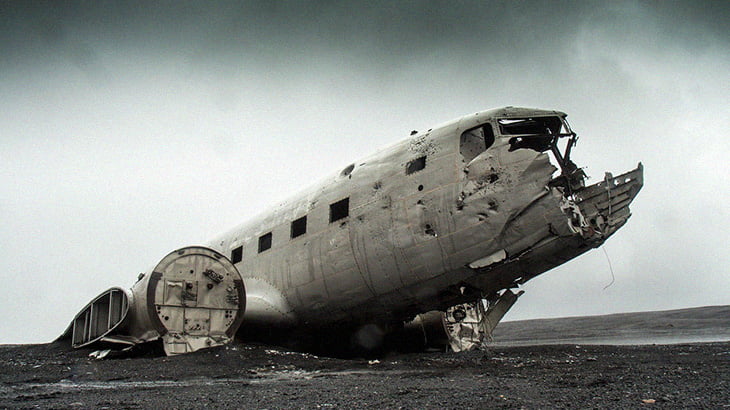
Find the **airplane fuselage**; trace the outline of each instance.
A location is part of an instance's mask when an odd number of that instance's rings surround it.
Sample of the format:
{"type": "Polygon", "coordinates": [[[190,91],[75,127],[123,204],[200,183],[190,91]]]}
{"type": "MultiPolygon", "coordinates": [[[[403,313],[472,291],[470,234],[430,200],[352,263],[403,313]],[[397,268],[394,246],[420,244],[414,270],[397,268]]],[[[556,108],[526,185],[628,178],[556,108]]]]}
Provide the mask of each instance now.
{"type": "Polygon", "coordinates": [[[517,285],[598,245],[626,221],[628,207],[618,220],[597,207],[578,207],[584,174],[568,160],[572,139],[565,154],[556,149],[559,138],[574,139],[562,112],[507,107],[468,115],[410,137],[386,149],[348,165],[329,178],[213,240],[207,245],[230,258],[242,275],[245,284],[247,305],[242,330],[249,325],[279,326],[326,326],[338,323],[401,322],[423,312],[489,296],[517,285]]]}
{"type": "Polygon", "coordinates": [[[342,346],[339,334],[351,335],[352,345],[369,350],[381,346],[387,333],[412,346],[448,338],[448,344],[457,352],[483,343],[520,294],[511,291],[532,278],[602,244],[630,218],[629,206],[643,184],[643,167],[615,177],[607,173],[603,181],[586,187],[584,172],[571,161],[570,154],[577,138],[562,112],[508,107],[472,114],[419,133],[359,161],[348,164],[331,177],[211,241],[208,245],[179,248],[166,256],[152,269],[140,275],[130,291],[114,287],[94,298],[75,317],[62,336],[78,348],[101,342],[132,346],[161,339],[166,354],[179,354],[228,343],[237,335],[246,338],[299,342],[299,337],[333,341],[342,346]],[[416,336],[412,343],[407,340],[413,328],[416,336]]]}

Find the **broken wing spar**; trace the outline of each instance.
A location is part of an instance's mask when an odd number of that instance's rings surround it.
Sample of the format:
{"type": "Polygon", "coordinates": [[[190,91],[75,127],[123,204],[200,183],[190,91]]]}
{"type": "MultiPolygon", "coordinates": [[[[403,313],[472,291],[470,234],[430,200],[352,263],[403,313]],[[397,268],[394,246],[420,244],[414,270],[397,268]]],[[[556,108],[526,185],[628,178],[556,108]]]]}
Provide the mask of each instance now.
{"type": "Polygon", "coordinates": [[[570,159],[577,137],[561,111],[508,107],[473,113],[412,136],[357,162],[285,202],[213,239],[204,247],[184,248],[167,256],[129,291],[113,288],[94,299],[76,317],[65,334],[78,347],[102,342],[133,343],[162,339],[168,354],[182,353],[228,342],[235,335],[250,339],[266,333],[315,336],[330,329],[356,332],[365,327],[378,328],[382,334],[395,334],[415,318],[421,329],[441,329],[453,350],[469,349],[491,339],[492,330],[522,293],[512,291],[526,281],[600,245],[626,223],[631,214],[628,207],[643,185],[643,166],[614,178],[609,172],[602,181],[586,187],[586,174],[570,159]],[[416,315],[433,310],[447,314],[427,314],[428,320],[416,315]]]}

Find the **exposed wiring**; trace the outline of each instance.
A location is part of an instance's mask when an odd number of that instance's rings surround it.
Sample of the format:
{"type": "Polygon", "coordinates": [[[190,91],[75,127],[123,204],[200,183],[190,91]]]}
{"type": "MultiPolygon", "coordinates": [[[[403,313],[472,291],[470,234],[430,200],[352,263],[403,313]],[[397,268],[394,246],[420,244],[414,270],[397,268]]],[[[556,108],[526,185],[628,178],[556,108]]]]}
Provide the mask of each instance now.
{"type": "Polygon", "coordinates": [[[608,262],[608,263],[612,278],[611,282],[602,289],[604,290],[613,285],[615,281],[615,277],[611,262],[606,250],[605,245],[600,247],[603,251],[605,255],[608,262]]]}

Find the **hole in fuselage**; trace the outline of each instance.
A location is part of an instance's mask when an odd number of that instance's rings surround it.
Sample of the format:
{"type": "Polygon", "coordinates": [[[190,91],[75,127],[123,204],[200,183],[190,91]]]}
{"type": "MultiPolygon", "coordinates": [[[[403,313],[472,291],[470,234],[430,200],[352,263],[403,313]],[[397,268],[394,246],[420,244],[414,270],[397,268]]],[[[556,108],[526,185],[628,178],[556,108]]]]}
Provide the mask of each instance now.
{"type": "Polygon", "coordinates": [[[354,164],[351,164],[346,167],[346,168],[342,170],[341,175],[342,176],[346,176],[350,175],[352,171],[353,171],[355,166],[354,164]]]}

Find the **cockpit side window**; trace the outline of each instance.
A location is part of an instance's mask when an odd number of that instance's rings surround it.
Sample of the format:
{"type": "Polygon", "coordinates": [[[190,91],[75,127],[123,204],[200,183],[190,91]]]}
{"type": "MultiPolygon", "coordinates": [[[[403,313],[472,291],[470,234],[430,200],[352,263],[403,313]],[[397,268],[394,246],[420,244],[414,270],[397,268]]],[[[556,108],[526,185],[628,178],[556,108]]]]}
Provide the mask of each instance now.
{"type": "Polygon", "coordinates": [[[488,149],[494,142],[495,138],[491,124],[487,123],[465,131],[461,134],[460,141],[460,152],[466,163],[470,162],[477,156],[488,149]]]}

